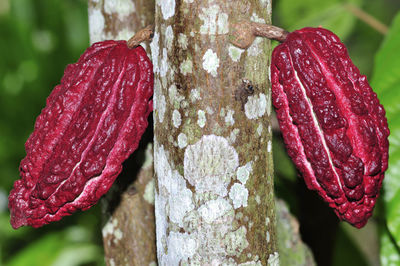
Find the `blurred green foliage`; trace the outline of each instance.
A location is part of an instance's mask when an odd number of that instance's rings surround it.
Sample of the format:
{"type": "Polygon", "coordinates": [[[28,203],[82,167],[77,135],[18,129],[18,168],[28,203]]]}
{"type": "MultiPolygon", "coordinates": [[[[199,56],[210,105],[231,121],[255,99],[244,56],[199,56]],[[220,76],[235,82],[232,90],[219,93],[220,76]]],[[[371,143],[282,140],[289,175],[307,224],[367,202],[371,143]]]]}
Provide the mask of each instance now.
{"type": "Polygon", "coordinates": [[[7,207],[7,197],[13,183],[19,176],[18,169],[20,160],[25,156],[24,143],[33,129],[33,125],[36,117],[44,106],[46,98],[54,86],[58,84],[66,65],[77,60],[89,43],[88,32],[87,2],[82,0],[0,0],[0,7],[0,115],[0,265],[14,265],[18,266],[33,265],[104,265],[101,242],[100,213],[98,206],[87,212],[68,217],[60,222],[49,225],[39,229],[25,228],[13,230],[9,223],[9,213],[7,207]]]}
{"type": "Polygon", "coordinates": [[[285,27],[287,30],[292,31],[300,28],[314,26],[322,26],[328,29],[334,30],[336,34],[342,38],[346,38],[351,32],[356,21],[356,19],[352,13],[347,10],[348,5],[359,6],[362,0],[336,0],[326,1],[304,0],[302,1],[279,1],[277,5],[277,16],[282,18],[282,27],[285,27]]]}
{"type": "Polygon", "coordinates": [[[399,114],[400,110],[400,56],[397,54],[400,47],[400,12],[393,21],[390,29],[375,58],[374,73],[372,85],[378,89],[376,91],[382,103],[386,108],[386,114],[391,134],[389,137],[390,144],[389,157],[389,166],[384,183],[385,192],[384,197],[384,207],[386,222],[386,227],[382,226],[381,235],[382,247],[381,261],[383,265],[394,265],[400,261],[399,247],[400,243],[400,161],[400,118],[399,114]]]}
{"type": "MultiPolygon", "coordinates": [[[[7,207],[7,196],[14,182],[18,177],[18,164],[25,154],[23,144],[33,129],[34,120],[44,106],[46,98],[52,89],[59,81],[66,65],[75,61],[88,45],[87,1],[83,0],[0,0],[0,142],[0,265],[104,265],[101,237],[100,211],[98,205],[88,211],[64,218],[60,221],[38,229],[24,228],[13,230],[9,224],[9,215],[7,207]]],[[[376,60],[381,64],[374,67],[374,58],[385,36],[369,25],[368,21],[363,21],[356,17],[353,11],[354,7],[370,15],[388,26],[400,8],[400,2],[396,0],[303,0],[275,0],[273,4],[273,24],[292,30],[306,26],[323,26],[335,32],[345,43],[354,62],[369,79],[375,71],[373,83],[380,87],[391,78],[400,77],[398,65],[393,66],[398,60],[399,43],[386,43],[376,60]],[[387,72],[389,61],[391,74],[387,72]],[[378,80],[385,77],[389,76],[388,80],[378,80]]],[[[305,186],[303,181],[298,178],[296,171],[284,150],[281,138],[275,133],[274,144],[277,194],[288,202],[291,210],[300,220],[302,233],[311,234],[306,230],[307,224],[312,224],[316,233],[317,223],[322,223],[322,235],[315,233],[307,240],[321,265],[376,265],[376,259],[379,255],[365,247],[371,246],[371,236],[376,225],[358,231],[348,230],[344,225],[339,226],[336,217],[324,214],[333,212],[325,205],[317,205],[306,201],[303,192],[305,186]],[[314,214],[304,217],[304,208],[315,208],[310,211],[314,214]],[[333,234],[331,243],[327,243],[331,240],[324,235],[333,234]],[[334,227],[329,227],[329,219],[333,220],[334,227]],[[314,247],[323,245],[328,251],[314,247]],[[313,224],[309,220],[319,221],[313,224]]],[[[385,258],[398,258],[394,262],[382,259],[382,265],[400,265],[399,248],[385,227],[385,219],[376,219],[382,229],[381,245],[385,248],[381,252],[385,258]]],[[[393,108],[397,103],[397,91],[386,87],[377,93],[387,100],[385,108],[393,108]]],[[[394,172],[386,183],[394,182],[398,188],[398,178],[394,172]]],[[[385,216],[385,208],[377,212],[385,216]]],[[[398,31],[390,36],[400,36],[398,31]]],[[[393,226],[400,228],[396,222],[393,226]]],[[[392,159],[391,165],[397,162],[392,159]]],[[[398,215],[394,215],[394,223],[398,215]]]]}

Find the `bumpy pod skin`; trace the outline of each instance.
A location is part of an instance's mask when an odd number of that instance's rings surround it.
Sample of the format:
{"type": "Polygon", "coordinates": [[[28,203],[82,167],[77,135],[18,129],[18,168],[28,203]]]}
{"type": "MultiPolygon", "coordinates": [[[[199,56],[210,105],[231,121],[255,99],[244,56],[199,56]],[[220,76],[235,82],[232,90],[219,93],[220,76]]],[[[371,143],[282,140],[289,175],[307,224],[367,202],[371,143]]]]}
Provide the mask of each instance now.
{"type": "Polygon", "coordinates": [[[78,210],[86,210],[95,204],[103,194],[107,192],[122,169],[122,164],[137,147],[140,139],[148,125],[147,118],[152,109],[153,81],[152,65],[143,48],[128,49],[125,41],[105,41],[94,44],[84,52],[77,63],[67,66],[60,84],[55,87],[48,98],[46,106],[36,120],[34,130],[25,145],[27,155],[20,163],[20,179],[16,181],[9,197],[9,207],[11,214],[11,224],[14,229],[28,224],[33,227],[39,227],[57,220],[78,210]]]}
{"type": "Polygon", "coordinates": [[[361,75],[348,56],[347,49],[337,36],[328,30],[320,28],[305,28],[290,33],[285,42],[275,48],[272,55],[271,70],[272,97],[280,127],[288,153],[303,177],[309,189],[316,190],[319,194],[335,211],[338,217],[358,228],[363,227],[371,215],[382,184],[384,173],[388,166],[388,139],[389,131],[384,109],[369,85],[365,76],[361,75]]]}

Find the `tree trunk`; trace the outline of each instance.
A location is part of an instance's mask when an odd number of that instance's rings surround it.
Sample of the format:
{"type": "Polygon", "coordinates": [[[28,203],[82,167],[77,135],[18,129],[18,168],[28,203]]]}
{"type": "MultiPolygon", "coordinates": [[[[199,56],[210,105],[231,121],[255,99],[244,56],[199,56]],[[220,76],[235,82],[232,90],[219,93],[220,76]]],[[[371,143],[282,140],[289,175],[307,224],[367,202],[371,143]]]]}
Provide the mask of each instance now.
{"type": "Polygon", "coordinates": [[[294,265],[299,266],[312,266],[316,265],[313,255],[309,247],[302,242],[301,237],[299,230],[299,223],[296,218],[291,215],[287,206],[283,200],[276,200],[277,220],[277,236],[278,248],[280,256],[280,266],[290,266],[294,265]]]}
{"type": "MultiPolygon", "coordinates": [[[[156,5],[156,31],[152,44],[155,79],[155,163],[158,180],[156,186],[157,237],[160,265],[175,265],[186,262],[193,264],[218,264],[276,265],[280,262],[277,249],[279,245],[283,265],[313,265],[312,255],[300,240],[297,221],[292,218],[284,204],[279,202],[278,222],[280,226],[275,228],[271,142],[270,97],[268,75],[270,52],[270,41],[259,38],[246,51],[229,44],[229,26],[243,19],[269,23],[271,15],[270,1],[215,1],[211,3],[189,0],[181,2],[160,0],[156,5]]],[[[156,265],[154,214],[154,199],[152,127],[148,130],[144,135],[139,148],[124,165],[124,171],[103,201],[105,223],[103,230],[106,265],[156,265]]],[[[89,19],[91,43],[107,39],[128,39],[138,30],[154,22],[154,0],[89,0],[89,19]]],[[[144,47],[150,53],[150,45],[145,42],[144,47]]]]}
{"type": "Polygon", "coordinates": [[[243,19],[269,23],[271,15],[271,0],[256,0],[233,1],[226,0],[206,1],[192,1],[158,0],[156,4],[155,34],[151,45],[155,76],[154,149],[154,161],[157,180],[155,197],[157,244],[157,254],[160,265],[180,265],[186,263],[198,265],[246,264],[251,265],[279,265],[279,256],[277,251],[273,183],[273,170],[271,148],[271,103],[268,77],[271,45],[268,39],[257,38],[251,47],[246,50],[239,49],[229,43],[229,27],[243,19]]]}
{"type": "MultiPolygon", "coordinates": [[[[105,261],[107,265],[156,265],[154,206],[154,189],[152,143],[152,127],[151,124],[143,136],[139,148],[124,165],[124,171],[102,201],[105,223],[103,230],[103,241],[105,253],[105,261]]],[[[148,0],[121,0],[117,1],[105,0],[89,0],[89,22],[91,43],[108,39],[120,39],[127,40],[138,30],[154,22],[154,1],[148,0]]],[[[143,44],[149,54],[149,45],[143,44]]]]}

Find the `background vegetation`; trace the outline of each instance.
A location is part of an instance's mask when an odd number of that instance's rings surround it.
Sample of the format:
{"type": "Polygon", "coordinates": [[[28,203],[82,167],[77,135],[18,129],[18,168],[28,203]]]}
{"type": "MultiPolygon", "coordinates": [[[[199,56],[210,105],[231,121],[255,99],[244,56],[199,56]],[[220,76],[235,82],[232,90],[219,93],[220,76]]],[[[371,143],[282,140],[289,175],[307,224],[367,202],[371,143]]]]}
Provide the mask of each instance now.
{"type": "MultiPolygon", "coordinates": [[[[18,177],[19,162],[25,156],[24,143],[31,132],[36,117],[44,106],[46,97],[59,81],[66,65],[75,61],[88,45],[87,5],[86,0],[0,0],[0,202],[0,265],[104,265],[101,239],[101,218],[99,206],[38,229],[24,228],[13,230],[9,224],[9,213],[7,207],[7,197],[13,183],[18,177]]],[[[400,15],[395,17],[400,8],[399,0],[324,0],[276,0],[273,7],[273,23],[290,30],[306,26],[322,26],[331,29],[344,41],[354,62],[372,83],[387,111],[391,130],[390,167],[386,177],[384,195],[379,200],[374,217],[364,229],[356,230],[344,223],[340,223],[331,210],[312,192],[307,191],[303,181],[297,177],[296,171],[285,153],[279,133],[275,134],[274,144],[277,194],[288,202],[291,210],[299,218],[303,238],[311,247],[319,265],[380,265],[400,265],[399,247],[400,239],[400,176],[399,171],[400,157],[398,144],[400,122],[398,116],[400,97],[396,89],[400,89],[400,15]],[[375,23],[373,17],[388,27],[389,31],[375,23]]]]}

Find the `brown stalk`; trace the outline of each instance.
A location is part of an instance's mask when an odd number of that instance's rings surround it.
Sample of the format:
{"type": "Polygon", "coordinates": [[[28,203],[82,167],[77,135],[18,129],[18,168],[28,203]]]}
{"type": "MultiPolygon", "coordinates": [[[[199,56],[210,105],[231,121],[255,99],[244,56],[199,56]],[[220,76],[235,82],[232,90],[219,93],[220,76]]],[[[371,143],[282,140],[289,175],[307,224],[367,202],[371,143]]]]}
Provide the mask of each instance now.
{"type": "Polygon", "coordinates": [[[136,34],[127,41],[127,44],[128,48],[132,49],[138,46],[142,42],[150,40],[153,36],[154,32],[154,25],[149,25],[143,29],[139,30],[136,34]]]}
{"type": "Polygon", "coordinates": [[[231,43],[236,46],[240,48],[245,49],[249,47],[257,36],[264,37],[281,42],[284,42],[289,32],[281,28],[268,24],[254,22],[248,21],[241,21],[232,25],[230,35],[231,33],[231,43]]]}

